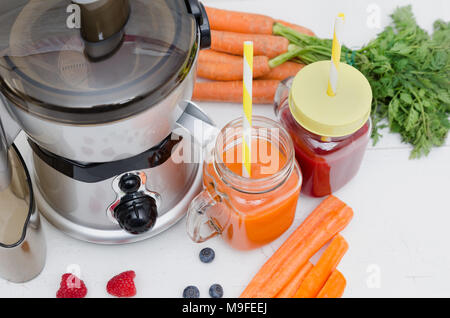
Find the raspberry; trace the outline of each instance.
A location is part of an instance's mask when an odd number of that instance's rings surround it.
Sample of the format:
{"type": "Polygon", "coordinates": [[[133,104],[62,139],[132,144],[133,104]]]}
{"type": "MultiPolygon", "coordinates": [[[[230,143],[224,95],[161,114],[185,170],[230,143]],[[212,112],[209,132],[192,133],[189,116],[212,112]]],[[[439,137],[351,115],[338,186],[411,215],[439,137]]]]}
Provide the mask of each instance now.
{"type": "Polygon", "coordinates": [[[133,280],[136,276],[135,271],[127,271],[115,276],[108,282],[107,287],[107,292],[112,295],[118,297],[132,297],[136,295],[136,288],[133,280]]]}
{"type": "Polygon", "coordinates": [[[87,293],[87,289],[83,281],[76,276],[75,275],[66,273],[61,278],[60,288],[57,292],[56,297],[59,298],[84,298],[87,293]]]}

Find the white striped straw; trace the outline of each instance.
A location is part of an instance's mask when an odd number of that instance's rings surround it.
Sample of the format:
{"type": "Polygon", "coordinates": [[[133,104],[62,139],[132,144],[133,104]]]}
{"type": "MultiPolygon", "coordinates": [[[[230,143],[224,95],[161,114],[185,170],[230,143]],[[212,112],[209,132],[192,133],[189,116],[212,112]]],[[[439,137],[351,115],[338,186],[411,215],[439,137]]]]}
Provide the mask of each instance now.
{"type": "Polygon", "coordinates": [[[251,145],[252,123],[252,96],[253,74],[253,42],[249,41],[244,42],[243,77],[243,108],[244,112],[243,121],[243,129],[242,152],[242,158],[243,162],[242,175],[246,177],[251,177],[251,145]]]}
{"type": "Polygon", "coordinates": [[[338,79],[338,71],[340,62],[341,54],[341,39],[342,31],[345,19],[344,13],[340,13],[337,17],[335,21],[332,48],[332,54],[330,71],[330,75],[328,84],[327,93],[330,96],[334,96],[336,95],[338,79]]]}

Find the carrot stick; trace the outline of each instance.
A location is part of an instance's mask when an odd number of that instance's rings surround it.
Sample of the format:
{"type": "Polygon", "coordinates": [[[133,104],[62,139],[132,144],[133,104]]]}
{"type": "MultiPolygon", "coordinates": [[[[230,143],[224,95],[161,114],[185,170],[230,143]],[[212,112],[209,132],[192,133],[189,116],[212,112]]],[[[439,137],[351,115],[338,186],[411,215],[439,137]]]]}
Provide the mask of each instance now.
{"type": "Polygon", "coordinates": [[[294,76],[305,66],[302,64],[297,63],[288,61],[274,68],[270,69],[270,71],[262,77],[260,78],[262,79],[266,79],[283,80],[289,77],[294,76]]]}
{"type": "MultiPolygon", "coordinates": [[[[209,82],[196,82],[194,88],[193,99],[197,101],[210,101],[225,102],[242,103],[243,83],[242,81],[213,81],[209,82]]],[[[256,104],[272,104],[277,89],[280,81],[272,80],[253,80],[253,102],[256,104]]]]}
{"type": "Polygon", "coordinates": [[[342,273],[337,270],[335,270],[331,275],[317,296],[317,298],[341,298],[344,292],[346,285],[346,280],[342,273]]]}
{"type": "Polygon", "coordinates": [[[333,196],[330,196],[323,200],[320,204],[290,236],[283,244],[263,266],[255,276],[241,296],[242,297],[250,297],[254,296],[258,289],[262,287],[288,258],[295,253],[296,248],[299,246],[310,233],[312,229],[316,227],[333,211],[341,209],[345,207],[345,203],[333,196]]]}
{"type": "Polygon", "coordinates": [[[276,297],[277,298],[292,298],[295,294],[298,289],[306,276],[313,267],[313,263],[307,262],[300,270],[295,276],[280,292],[276,297]]]}
{"type": "Polygon", "coordinates": [[[294,297],[297,298],[315,298],[318,294],[332,273],[336,268],[345,253],[348,249],[348,244],[344,238],[339,234],[334,237],[334,238],[329,245],[320,258],[318,262],[308,274],[300,286],[294,297]]]}
{"type": "MultiPolygon", "coordinates": [[[[243,58],[235,56],[239,59],[239,62],[224,63],[216,62],[198,62],[197,75],[201,77],[213,80],[224,81],[234,81],[243,79],[243,58]]],[[[268,63],[269,59],[265,56],[255,56],[253,60],[253,77],[255,78],[263,76],[269,73],[271,69],[270,68],[268,63]]]]}
{"type": "Polygon", "coordinates": [[[287,39],[283,37],[272,35],[250,34],[239,33],[211,30],[211,49],[221,52],[237,55],[243,55],[243,43],[246,41],[253,41],[254,45],[254,55],[261,55],[273,58],[283,53],[287,52],[289,43],[287,39]]]}
{"type": "Polygon", "coordinates": [[[241,295],[242,298],[259,297],[271,298],[277,295],[281,290],[295,275],[302,266],[328,241],[345,227],[350,221],[353,215],[352,209],[339,199],[331,195],[324,200],[306,219],[299,227],[262,267],[241,295]]]}
{"type": "Polygon", "coordinates": [[[282,265],[272,278],[273,283],[267,285],[262,292],[260,297],[267,297],[271,298],[279,292],[287,282],[293,278],[297,269],[305,264],[306,260],[310,258],[327,242],[335,235],[344,229],[345,227],[350,221],[353,215],[352,209],[346,206],[343,210],[337,211],[316,228],[310,234],[300,246],[296,253],[282,265]]]}
{"type": "Polygon", "coordinates": [[[272,34],[272,28],[275,20],[265,15],[248,13],[226,10],[208,7],[206,7],[207,14],[209,19],[211,29],[214,30],[228,31],[242,33],[265,34],[269,35],[272,34]]]}
{"type": "Polygon", "coordinates": [[[276,22],[288,27],[297,31],[297,32],[311,36],[315,36],[314,32],[311,30],[305,27],[291,23],[281,20],[277,20],[276,22]]]}

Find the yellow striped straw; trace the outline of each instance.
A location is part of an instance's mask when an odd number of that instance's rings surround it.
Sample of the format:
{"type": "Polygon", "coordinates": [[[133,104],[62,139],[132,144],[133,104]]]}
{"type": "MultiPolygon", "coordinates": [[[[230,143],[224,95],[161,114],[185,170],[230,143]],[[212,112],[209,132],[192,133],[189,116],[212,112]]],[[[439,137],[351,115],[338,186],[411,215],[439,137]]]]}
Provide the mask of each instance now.
{"type": "Polygon", "coordinates": [[[244,42],[243,77],[243,108],[244,112],[243,121],[242,160],[243,164],[242,175],[246,177],[251,177],[251,151],[252,117],[252,96],[253,74],[253,42],[249,41],[244,42]]]}
{"type": "Polygon", "coordinates": [[[336,94],[338,79],[338,72],[341,56],[341,39],[342,31],[345,20],[345,16],[343,13],[339,13],[335,21],[334,29],[334,33],[332,45],[332,53],[331,62],[330,75],[328,83],[327,94],[330,96],[335,96],[336,94]]]}

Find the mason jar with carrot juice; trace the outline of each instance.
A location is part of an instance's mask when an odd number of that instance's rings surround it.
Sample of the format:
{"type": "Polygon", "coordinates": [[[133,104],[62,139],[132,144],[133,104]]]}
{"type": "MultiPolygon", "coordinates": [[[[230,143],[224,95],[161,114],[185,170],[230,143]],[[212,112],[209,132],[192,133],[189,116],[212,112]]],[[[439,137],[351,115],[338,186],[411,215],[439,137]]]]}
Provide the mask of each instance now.
{"type": "Polygon", "coordinates": [[[294,78],[290,78],[282,82],[279,87],[275,99],[275,112],[282,125],[289,133],[293,140],[297,160],[302,170],[303,178],[302,192],[308,196],[319,197],[331,194],[346,185],[357,173],[361,165],[371,135],[371,123],[370,116],[372,97],[372,93],[370,85],[366,78],[356,69],[344,63],[340,63],[338,74],[339,78],[336,95],[332,96],[327,95],[327,88],[330,71],[330,61],[323,61],[311,64],[303,68],[294,78]]]}
{"type": "Polygon", "coordinates": [[[242,119],[236,119],[224,127],[218,136],[210,158],[204,165],[204,189],[193,201],[188,209],[187,231],[194,242],[202,242],[218,234],[234,248],[245,250],[260,247],[273,241],[286,231],[293,222],[302,180],[301,172],[295,160],[294,150],[291,138],[282,126],[269,119],[255,115],[252,120],[251,173],[249,178],[242,175],[242,119]]]}

